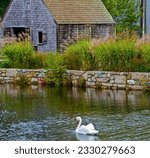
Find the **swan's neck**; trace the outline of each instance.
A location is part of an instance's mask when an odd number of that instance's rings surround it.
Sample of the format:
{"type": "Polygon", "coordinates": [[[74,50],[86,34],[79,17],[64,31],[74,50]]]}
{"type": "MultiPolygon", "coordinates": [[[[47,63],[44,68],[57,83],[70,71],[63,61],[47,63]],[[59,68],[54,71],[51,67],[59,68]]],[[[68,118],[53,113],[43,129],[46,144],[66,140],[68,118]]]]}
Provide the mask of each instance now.
{"type": "Polygon", "coordinates": [[[81,117],[78,124],[78,125],[76,129],[76,130],[80,128],[82,121],[81,117]]]}

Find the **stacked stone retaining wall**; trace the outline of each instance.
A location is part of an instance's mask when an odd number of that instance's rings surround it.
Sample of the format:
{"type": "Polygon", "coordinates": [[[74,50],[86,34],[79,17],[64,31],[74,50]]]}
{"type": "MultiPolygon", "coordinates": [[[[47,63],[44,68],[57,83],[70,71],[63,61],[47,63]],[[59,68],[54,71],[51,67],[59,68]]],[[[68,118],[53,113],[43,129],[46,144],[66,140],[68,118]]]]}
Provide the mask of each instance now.
{"type": "MultiPolygon", "coordinates": [[[[137,90],[142,90],[147,89],[145,90],[150,90],[150,73],[127,72],[118,72],[98,71],[85,71],[67,70],[64,74],[65,77],[69,78],[69,79],[72,83],[73,86],[80,86],[81,82],[81,80],[85,87],[97,88],[108,89],[118,89],[137,90]]],[[[40,70],[26,69],[0,69],[0,83],[3,84],[7,83],[12,84],[14,84],[21,80],[23,77],[26,78],[27,82],[32,85],[45,83],[49,70],[39,69],[40,70]]]]}

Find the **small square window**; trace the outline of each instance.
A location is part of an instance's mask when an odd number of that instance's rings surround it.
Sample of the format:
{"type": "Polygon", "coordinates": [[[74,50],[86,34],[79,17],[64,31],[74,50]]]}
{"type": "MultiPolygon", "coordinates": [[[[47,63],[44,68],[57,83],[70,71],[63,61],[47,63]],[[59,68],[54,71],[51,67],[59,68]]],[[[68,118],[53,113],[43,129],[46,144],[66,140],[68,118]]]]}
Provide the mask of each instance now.
{"type": "Polygon", "coordinates": [[[7,37],[11,37],[11,28],[4,28],[4,36],[7,37]]]}
{"type": "Polygon", "coordinates": [[[47,41],[47,34],[40,31],[38,33],[38,43],[40,44],[48,42],[47,41]]]}

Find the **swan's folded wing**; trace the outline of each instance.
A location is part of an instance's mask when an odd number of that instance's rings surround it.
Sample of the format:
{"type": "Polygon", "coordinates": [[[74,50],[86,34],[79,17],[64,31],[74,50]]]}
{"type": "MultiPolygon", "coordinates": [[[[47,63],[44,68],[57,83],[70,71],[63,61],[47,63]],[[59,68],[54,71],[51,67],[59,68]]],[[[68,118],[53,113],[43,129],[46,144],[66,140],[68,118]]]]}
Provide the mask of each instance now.
{"type": "Polygon", "coordinates": [[[81,134],[85,134],[89,133],[89,128],[88,130],[87,126],[84,125],[80,126],[80,127],[77,132],[77,133],[81,134]]]}
{"type": "Polygon", "coordinates": [[[86,127],[89,129],[94,130],[95,129],[92,123],[88,124],[86,127]]]}

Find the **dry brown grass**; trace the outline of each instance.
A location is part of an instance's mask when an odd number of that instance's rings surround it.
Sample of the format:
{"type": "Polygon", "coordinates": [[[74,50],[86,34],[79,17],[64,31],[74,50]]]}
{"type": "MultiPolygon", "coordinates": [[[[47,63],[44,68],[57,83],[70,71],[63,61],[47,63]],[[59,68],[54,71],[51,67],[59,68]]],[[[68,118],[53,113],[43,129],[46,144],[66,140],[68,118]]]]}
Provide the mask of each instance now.
{"type": "Polygon", "coordinates": [[[136,47],[139,48],[145,45],[150,45],[150,35],[146,35],[142,36],[142,38],[139,38],[136,43],[136,47]]]}

